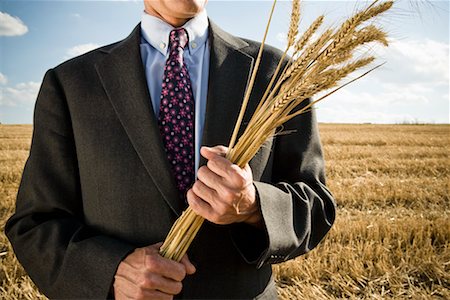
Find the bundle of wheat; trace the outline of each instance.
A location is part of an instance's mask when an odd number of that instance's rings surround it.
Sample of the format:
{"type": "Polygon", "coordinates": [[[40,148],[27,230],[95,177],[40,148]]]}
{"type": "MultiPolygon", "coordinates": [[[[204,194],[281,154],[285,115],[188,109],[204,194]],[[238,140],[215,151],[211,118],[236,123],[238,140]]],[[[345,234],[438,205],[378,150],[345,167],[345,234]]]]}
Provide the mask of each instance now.
{"type": "MultiPolygon", "coordinates": [[[[273,4],[266,30],[245,95],[238,120],[235,126],[226,157],[235,164],[243,168],[256,154],[263,143],[276,133],[277,128],[294,117],[309,110],[315,104],[350,83],[364,76],[381,65],[375,67],[348,82],[341,84],[342,80],[355,71],[373,62],[375,58],[371,56],[360,57],[354,60],[357,48],[368,43],[377,42],[387,46],[386,33],[376,26],[367,22],[392,7],[393,1],[382,2],[375,0],[366,8],[358,12],[335,28],[328,28],[317,38],[313,40],[314,35],[323,23],[324,16],[318,17],[303,34],[299,35],[298,31],[300,16],[300,0],[293,0],[290,26],[287,38],[287,46],[259,104],[242,135],[236,143],[237,136],[258,70],[268,30],[275,6],[276,0],[273,4]],[[329,92],[313,101],[308,100],[324,90],[329,92]],[[287,52],[293,50],[292,58],[286,62],[287,52]]],[[[182,258],[203,223],[204,219],[194,213],[189,207],[174,224],[160,250],[162,256],[178,261],[182,258]]]]}

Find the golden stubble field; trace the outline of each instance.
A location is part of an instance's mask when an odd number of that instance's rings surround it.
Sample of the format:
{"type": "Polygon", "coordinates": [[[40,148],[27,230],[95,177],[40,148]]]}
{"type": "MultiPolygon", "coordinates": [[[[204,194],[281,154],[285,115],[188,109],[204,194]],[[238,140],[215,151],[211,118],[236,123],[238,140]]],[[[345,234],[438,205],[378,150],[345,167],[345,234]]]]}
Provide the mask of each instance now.
{"type": "MultiPolygon", "coordinates": [[[[320,124],[327,163],[328,185],[338,201],[337,221],[331,232],[318,248],[306,255],[295,260],[274,266],[281,299],[450,299],[450,125],[350,125],[320,124]]],[[[40,295],[17,261],[3,232],[4,224],[13,211],[15,198],[23,166],[28,155],[32,129],[31,125],[0,125],[0,251],[0,299],[47,299],[40,295]]]]}

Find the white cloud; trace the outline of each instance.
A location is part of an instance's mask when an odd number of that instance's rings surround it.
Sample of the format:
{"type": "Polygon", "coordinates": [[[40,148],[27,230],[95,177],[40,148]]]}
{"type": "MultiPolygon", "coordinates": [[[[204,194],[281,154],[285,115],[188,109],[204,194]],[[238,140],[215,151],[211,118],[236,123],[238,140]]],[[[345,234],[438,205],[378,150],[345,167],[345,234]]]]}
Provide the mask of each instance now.
{"type": "Polygon", "coordinates": [[[4,85],[7,84],[8,80],[6,76],[0,72],[0,85],[4,85]]]}
{"type": "Polygon", "coordinates": [[[18,17],[14,17],[6,13],[2,12],[0,12],[0,36],[18,36],[23,35],[28,32],[28,28],[18,17]]]}
{"type": "Polygon", "coordinates": [[[83,54],[92,50],[99,47],[99,45],[94,43],[86,43],[88,44],[83,44],[77,45],[69,49],[68,49],[67,53],[68,57],[74,57],[83,54]]]}
{"type": "MultiPolygon", "coordinates": [[[[430,92],[426,87],[414,84],[400,85],[391,85],[381,85],[378,90],[360,91],[349,88],[345,88],[331,96],[331,99],[336,98],[343,99],[348,105],[357,105],[362,103],[366,106],[377,107],[384,107],[395,104],[415,105],[422,104],[426,104],[430,102],[429,94],[430,92]]],[[[358,85],[358,82],[353,83],[358,85]]],[[[341,99],[336,101],[342,101],[341,99]]]]}
{"type": "Polygon", "coordinates": [[[11,107],[24,106],[29,106],[33,105],[37,97],[38,92],[41,84],[37,82],[26,82],[24,83],[20,83],[14,86],[10,86],[0,87],[0,106],[7,106],[11,107]]]}
{"type": "Polygon", "coordinates": [[[81,18],[81,15],[78,13],[72,13],[71,16],[75,18],[81,18]]]}
{"type": "Polygon", "coordinates": [[[387,62],[382,73],[385,82],[400,83],[409,83],[413,82],[439,84],[440,85],[444,84],[448,85],[449,79],[449,44],[429,39],[422,40],[393,40],[388,48],[382,48],[374,47],[376,55],[380,57],[387,62]]]}
{"type": "Polygon", "coordinates": [[[418,73],[448,81],[449,79],[449,44],[443,43],[428,39],[421,41],[394,41],[391,45],[391,49],[399,54],[404,58],[408,60],[412,63],[412,68],[418,73]]]}

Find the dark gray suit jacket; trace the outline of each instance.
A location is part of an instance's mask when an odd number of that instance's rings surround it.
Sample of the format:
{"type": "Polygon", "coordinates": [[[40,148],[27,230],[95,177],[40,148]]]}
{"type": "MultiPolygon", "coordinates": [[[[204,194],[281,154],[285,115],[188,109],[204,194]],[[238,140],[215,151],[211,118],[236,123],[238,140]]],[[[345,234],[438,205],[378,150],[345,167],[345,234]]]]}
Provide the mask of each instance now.
{"type": "MultiPolygon", "coordinates": [[[[179,200],[162,145],[151,103],[139,50],[140,30],[139,25],[126,40],[93,51],[64,63],[46,73],[35,107],[32,144],[18,193],[16,212],[7,223],[6,231],[19,260],[41,291],[51,298],[107,298],[118,263],[135,248],[163,241],[169,229],[185,207],[179,200]]],[[[312,111],[287,123],[285,128],[297,131],[270,139],[250,163],[266,230],[259,230],[244,224],[221,226],[205,223],[188,254],[197,268],[197,273],[185,279],[181,297],[186,298],[275,298],[275,290],[271,276],[271,264],[285,261],[307,252],[317,245],[331,227],[335,216],[334,200],[325,185],[324,166],[317,125],[312,111]]],[[[203,145],[228,144],[239,110],[252,65],[260,44],[231,36],[211,23],[210,30],[211,59],[203,145]]],[[[267,45],[245,119],[249,119],[274,71],[280,55],[279,51],[267,45]]]]}

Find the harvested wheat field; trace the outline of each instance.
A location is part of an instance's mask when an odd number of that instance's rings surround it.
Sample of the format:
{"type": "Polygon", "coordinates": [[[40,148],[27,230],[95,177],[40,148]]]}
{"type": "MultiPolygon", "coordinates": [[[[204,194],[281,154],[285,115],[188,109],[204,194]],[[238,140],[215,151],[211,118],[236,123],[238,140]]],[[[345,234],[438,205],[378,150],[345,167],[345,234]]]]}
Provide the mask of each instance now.
{"type": "MultiPolygon", "coordinates": [[[[338,201],[338,213],[335,226],[320,246],[309,254],[289,262],[274,266],[281,299],[450,299],[450,129],[450,125],[350,125],[320,124],[327,163],[328,186],[338,201]]],[[[46,299],[35,290],[32,283],[18,263],[3,232],[4,224],[13,211],[15,198],[23,166],[28,154],[32,129],[31,125],[0,125],[0,225],[2,229],[0,236],[0,299],[46,299]]]]}

